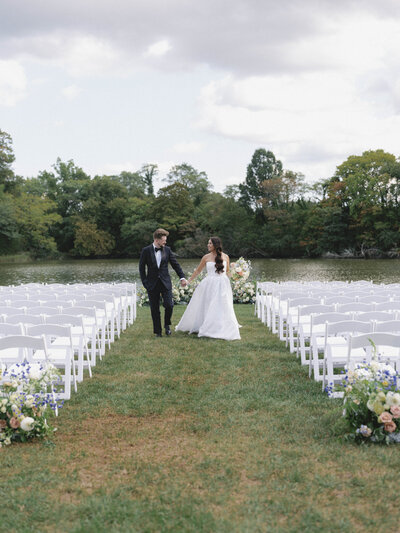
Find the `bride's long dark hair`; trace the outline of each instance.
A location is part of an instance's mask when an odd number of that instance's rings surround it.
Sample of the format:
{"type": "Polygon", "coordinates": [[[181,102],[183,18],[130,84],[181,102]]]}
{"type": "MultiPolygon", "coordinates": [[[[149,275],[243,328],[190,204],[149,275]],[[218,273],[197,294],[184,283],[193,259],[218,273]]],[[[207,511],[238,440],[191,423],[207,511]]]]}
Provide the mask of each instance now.
{"type": "Polygon", "coordinates": [[[210,237],[210,239],[214,247],[214,249],[216,253],[215,263],[215,267],[216,271],[218,274],[223,272],[224,268],[222,256],[222,243],[220,238],[216,236],[212,236],[214,237],[210,237]]]}

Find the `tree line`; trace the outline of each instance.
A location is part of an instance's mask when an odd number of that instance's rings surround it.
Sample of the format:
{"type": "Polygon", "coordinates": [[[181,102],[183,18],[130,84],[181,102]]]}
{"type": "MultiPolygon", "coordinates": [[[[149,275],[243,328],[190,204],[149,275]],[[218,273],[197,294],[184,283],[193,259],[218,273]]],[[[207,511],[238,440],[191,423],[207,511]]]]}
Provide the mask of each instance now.
{"type": "Polygon", "coordinates": [[[312,257],[329,256],[398,257],[400,249],[400,159],[382,150],[371,150],[349,158],[339,165],[331,178],[308,185],[300,173],[285,169],[272,152],[262,148],[255,150],[242,183],[227,186],[223,194],[215,192],[206,174],[185,163],[172,167],[164,180],[164,185],[155,193],[154,182],[159,172],[156,164],[145,164],[136,172],[122,172],[117,175],[89,176],[71,160],[66,162],[57,159],[51,171],[44,170],[35,177],[24,178],[15,174],[12,167],[15,159],[11,136],[0,129],[0,254],[27,252],[34,258],[49,258],[61,256],[86,257],[138,257],[142,247],[151,242],[154,229],[162,226],[170,231],[169,243],[181,257],[195,257],[203,255],[209,235],[219,235],[231,256],[262,257],[312,257]]]}

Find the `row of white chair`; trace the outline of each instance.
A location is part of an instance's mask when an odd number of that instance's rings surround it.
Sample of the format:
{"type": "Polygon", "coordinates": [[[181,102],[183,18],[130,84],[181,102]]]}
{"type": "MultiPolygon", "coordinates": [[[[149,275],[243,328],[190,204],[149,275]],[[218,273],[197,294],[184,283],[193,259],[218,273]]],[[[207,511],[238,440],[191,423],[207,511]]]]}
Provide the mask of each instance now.
{"type": "MultiPolygon", "coordinates": [[[[130,294],[121,305],[120,294],[112,295],[112,299],[103,293],[96,294],[96,299],[62,301],[54,298],[53,305],[43,305],[29,306],[17,298],[4,302],[0,309],[0,364],[8,366],[25,361],[46,363],[50,362],[62,370],[62,390],[58,397],[69,400],[72,388],[77,391],[77,382],[82,381],[85,368],[92,376],[92,368],[96,363],[97,356],[101,359],[105,353],[106,345],[110,346],[115,338],[115,334],[120,335],[121,329],[125,329],[136,317],[136,286],[130,288],[130,294]],[[102,296],[108,297],[101,301],[102,296]],[[4,305],[5,302],[13,305],[4,305]]],[[[7,291],[7,298],[11,295],[7,291]]]]}
{"type": "Polygon", "coordinates": [[[369,360],[371,356],[371,343],[369,339],[379,341],[379,356],[400,370],[400,349],[397,343],[400,338],[400,302],[396,298],[393,291],[389,294],[376,294],[371,290],[363,302],[359,300],[350,302],[341,299],[346,296],[338,294],[330,303],[325,295],[319,294],[320,298],[310,297],[309,286],[301,293],[290,291],[276,291],[276,284],[257,284],[258,298],[255,311],[258,317],[286,342],[291,351],[299,356],[302,364],[309,366],[309,375],[322,382],[322,388],[331,387],[344,377],[340,374],[347,365],[364,360],[369,360]],[[359,342],[365,344],[357,344],[356,338],[361,335],[367,335],[359,342]],[[268,306],[270,310],[270,320],[268,320],[268,306]]]}
{"type": "Polygon", "coordinates": [[[43,305],[54,305],[57,301],[57,305],[70,305],[77,302],[91,299],[105,301],[108,308],[113,307],[120,309],[118,317],[119,321],[115,323],[115,330],[118,331],[125,329],[128,324],[132,324],[136,317],[136,302],[137,298],[136,289],[136,283],[100,283],[96,284],[81,284],[71,285],[51,284],[47,285],[31,284],[27,286],[9,287],[0,287],[0,306],[24,306],[27,308],[43,305]]]}

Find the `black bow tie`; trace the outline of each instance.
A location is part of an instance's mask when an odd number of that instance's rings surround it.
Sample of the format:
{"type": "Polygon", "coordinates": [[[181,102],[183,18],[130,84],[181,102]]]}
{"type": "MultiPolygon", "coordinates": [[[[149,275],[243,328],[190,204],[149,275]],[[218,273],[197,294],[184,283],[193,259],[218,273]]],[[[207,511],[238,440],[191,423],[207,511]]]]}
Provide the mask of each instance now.
{"type": "Polygon", "coordinates": [[[155,248],[155,252],[162,251],[162,248],[156,248],[155,246],[154,250],[155,248]]]}

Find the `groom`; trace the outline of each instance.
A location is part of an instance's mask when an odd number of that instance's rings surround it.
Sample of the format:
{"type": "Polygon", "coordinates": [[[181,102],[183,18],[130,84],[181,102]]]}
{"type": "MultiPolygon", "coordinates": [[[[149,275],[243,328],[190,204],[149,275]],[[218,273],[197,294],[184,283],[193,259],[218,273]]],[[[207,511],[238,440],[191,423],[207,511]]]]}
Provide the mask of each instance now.
{"type": "Polygon", "coordinates": [[[152,317],[154,334],[158,337],[162,337],[161,319],[160,310],[160,296],[162,296],[165,313],[164,319],[165,333],[168,336],[172,334],[170,329],[173,306],[172,285],[168,269],[169,262],[180,278],[181,284],[184,287],[187,283],[185,276],[180,266],[170,248],[166,244],[167,239],[169,232],[160,228],[155,231],[153,235],[154,242],[142,249],[139,264],[139,269],[141,280],[148,293],[152,317]]]}

